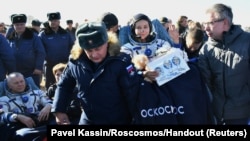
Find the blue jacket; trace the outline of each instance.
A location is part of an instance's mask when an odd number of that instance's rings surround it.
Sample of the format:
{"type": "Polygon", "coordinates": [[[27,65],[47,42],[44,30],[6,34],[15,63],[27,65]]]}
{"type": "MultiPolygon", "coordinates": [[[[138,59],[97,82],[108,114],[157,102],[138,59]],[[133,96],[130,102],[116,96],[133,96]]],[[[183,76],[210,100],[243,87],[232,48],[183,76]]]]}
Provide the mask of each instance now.
{"type": "Polygon", "coordinates": [[[0,81],[2,81],[6,78],[6,74],[9,73],[10,73],[16,70],[16,63],[14,55],[6,39],[3,35],[0,34],[0,81]]]}
{"type": "Polygon", "coordinates": [[[95,72],[91,66],[92,65],[86,57],[82,57],[77,60],[70,60],[67,67],[62,75],[57,87],[54,99],[54,105],[52,109],[53,112],[65,112],[67,105],[69,99],[67,95],[72,93],[77,83],[78,91],[79,91],[78,95],[82,100],[83,109],[86,115],[85,122],[92,124],[130,124],[132,120],[130,112],[129,105],[133,105],[133,103],[128,103],[132,101],[137,94],[132,90],[133,88],[135,79],[130,75],[126,69],[126,63],[119,59],[120,58],[110,57],[106,58],[104,62],[98,67],[95,72]]]}
{"type": "Polygon", "coordinates": [[[40,37],[45,48],[46,54],[46,63],[54,65],[61,62],[67,62],[68,60],[71,49],[74,43],[74,42],[69,33],[65,30],[60,27],[57,33],[56,33],[51,29],[49,27],[44,30],[40,32],[38,36],[40,37]]]}
{"type": "Polygon", "coordinates": [[[130,124],[132,121],[132,117],[131,112],[135,106],[136,88],[138,86],[137,77],[138,76],[132,64],[127,55],[121,56],[113,55],[115,56],[107,56],[102,63],[97,66],[92,63],[86,56],[85,54],[81,54],[81,56],[76,59],[70,59],[62,75],[60,80],[57,85],[57,89],[56,90],[52,108],[52,112],[61,112],[65,113],[69,102],[69,94],[73,94],[76,84],[77,84],[78,95],[81,99],[82,103],[81,103],[84,111],[81,119],[80,124],[130,124]]]}
{"type": "Polygon", "coordinates": [[[44,48],[44,47],[41,41],[36,34],[31,31],[30,29],[26,28],[24,33],[22,34],[20,38],[17,37],[14,31],[7,37],[8,40],[11,48],[15,55],[16,61],[17,71],[21,73],[26,77],[31,76],[33,73],[34,69],[43,70],[43,65],[45,58],[46,54],[44,48]]]}
{"type": "Polygon", "coordinates": [[[217,118],[226,120],[248,118],[250,117],[250,111],[249,113],[250,105],[250,42],[250,33],[243,31],[239,25],[232,25],[228,32],[224,32],[222,41],[215,40],[211,38],[204,44],[199,53],[199,59],[198,63],[202,73],[202,75],[208,86],[211,91],[213,98],[213,109],[217,118]]]}

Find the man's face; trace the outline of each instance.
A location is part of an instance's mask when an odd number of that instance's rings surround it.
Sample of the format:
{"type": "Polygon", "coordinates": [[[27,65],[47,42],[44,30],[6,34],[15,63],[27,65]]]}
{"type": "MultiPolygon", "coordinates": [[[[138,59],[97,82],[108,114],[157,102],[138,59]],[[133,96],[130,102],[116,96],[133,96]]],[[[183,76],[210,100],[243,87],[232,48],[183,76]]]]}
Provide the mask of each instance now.
{"type": "Polygon", "coordinates": [[[18,77],[11,78],[9,82],[8,81],[8,86],[12,93],[21,93],[25,91],[26,83],[24,78],[20,76],[16,76],[18,77]]]}
{"type": "Polygon", "coordinates": [[[52,29],[55,29],[59,27],[60,25],[60,20],[51,20],[50,19],[49,24],[52,29]]]}
{"type": "Polygon", "coordinates": [[[26,23],[14,23],[13,26],[14,24],[14,28],[17,33],[19,33],[19,34],[24,32],[25,31],[25,27],[26,23]]]}
{"type": "Polygon", "coordinates": [[[206,20],[203,24],[204,26],[204,30],[205,30],[207,35],[212,38],[217,40],[221,40],[222,39],[225,26],[225,19],[220,18],[216,18],[215,14],[213,13],[207,13],[206,16],[206,20]]]}
{"type": "Polygon", "coordinates": [[[98,47],[91,49],[84,49],[85,52],[88,58],[95,63],[99,63],[103,61],[107,54],[108,43],[104,43],[104,44],[98,47]]]}

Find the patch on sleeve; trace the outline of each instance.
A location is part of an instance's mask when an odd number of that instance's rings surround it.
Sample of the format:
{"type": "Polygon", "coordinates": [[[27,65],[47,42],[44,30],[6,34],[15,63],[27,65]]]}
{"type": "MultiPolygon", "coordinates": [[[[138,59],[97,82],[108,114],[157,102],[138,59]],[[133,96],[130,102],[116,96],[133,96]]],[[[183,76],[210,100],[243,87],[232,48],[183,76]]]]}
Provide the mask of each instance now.
{"type": "Polygon", "coordinates": [[[132,76],[135,74],[135,69],[131,63],[128,67],[126,67],[127,71],[131,77],[132,76]]]}

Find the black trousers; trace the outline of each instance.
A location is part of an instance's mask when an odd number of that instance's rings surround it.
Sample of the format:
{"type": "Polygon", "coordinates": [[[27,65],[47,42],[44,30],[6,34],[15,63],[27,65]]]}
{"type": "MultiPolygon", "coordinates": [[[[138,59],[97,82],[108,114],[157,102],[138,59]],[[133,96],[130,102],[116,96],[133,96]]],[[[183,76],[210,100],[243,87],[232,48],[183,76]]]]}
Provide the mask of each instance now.
{"type": "Polygon", "coordinates": [[[45,86],[47,91],[49,87],[50,86],[55,83],[55,78],[52,71],[53,67],[57,64],[46,64],[45,67],[45,86]]]}

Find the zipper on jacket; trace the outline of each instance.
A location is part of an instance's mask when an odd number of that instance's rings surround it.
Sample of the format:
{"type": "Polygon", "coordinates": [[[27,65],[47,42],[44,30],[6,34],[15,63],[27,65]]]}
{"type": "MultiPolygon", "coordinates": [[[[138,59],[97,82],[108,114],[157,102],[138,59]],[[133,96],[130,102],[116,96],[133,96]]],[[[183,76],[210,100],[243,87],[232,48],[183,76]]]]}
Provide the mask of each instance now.
{"type": "MultiPolygon", "coordinates": [[[[222,81],[223,79],[223,85],[224,97],[227,97],[225,85],[226,80],[225,82],[225,69],[226,65],[224,63],[223,65],[223,70],[222,71],[223,75],[221,76],[223,76],[222,81]]],[[[225,110],[226,98],[223,104],[222,114],[221,121],[222,125],[223,125],[227,124],[224,122],[224,114],[225,110]]],[[[223,49],[222,53],[223,51],[222,62],[226,61],[225,60],[226,53],[227,51],[225,49],[225,45],[223,42],[223,49]]]]}

